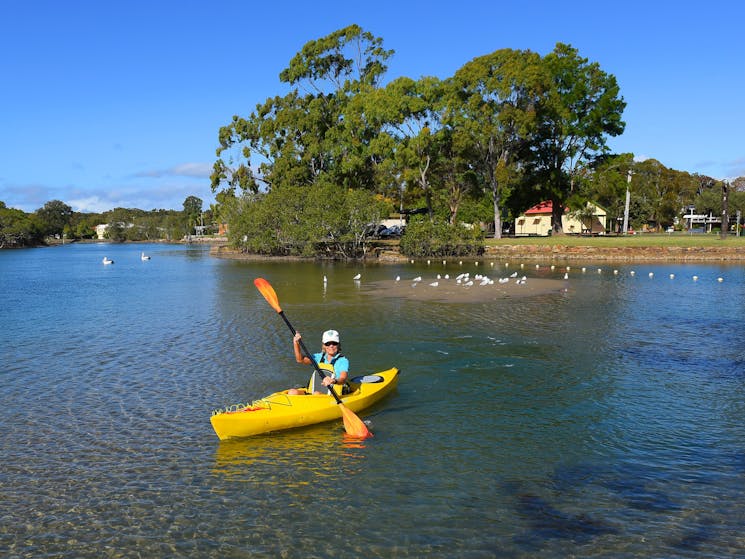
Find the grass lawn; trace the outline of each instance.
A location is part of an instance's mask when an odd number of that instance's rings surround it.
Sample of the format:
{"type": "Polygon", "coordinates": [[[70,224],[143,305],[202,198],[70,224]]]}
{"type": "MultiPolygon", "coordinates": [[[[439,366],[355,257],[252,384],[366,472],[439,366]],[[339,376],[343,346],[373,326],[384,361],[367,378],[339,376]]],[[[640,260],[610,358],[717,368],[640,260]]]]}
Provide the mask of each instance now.
{"type": "Polygon", "coordinates": [[[718,233],[710,234],[690,234],[678,232],[669,234],[639,234],[624,236],[604,236],[594,237],[574,235],[567,235],[544,237],[514,237],[498,239],[488,238],[484,241],[487,246],[514,245],[549,246],[583,246],[604,248],[623,247],[725,247],[730,248],[745,247],[745,236],[738,237],[733,234],[728,235],[726,239],[721,239],[718,233]]]}

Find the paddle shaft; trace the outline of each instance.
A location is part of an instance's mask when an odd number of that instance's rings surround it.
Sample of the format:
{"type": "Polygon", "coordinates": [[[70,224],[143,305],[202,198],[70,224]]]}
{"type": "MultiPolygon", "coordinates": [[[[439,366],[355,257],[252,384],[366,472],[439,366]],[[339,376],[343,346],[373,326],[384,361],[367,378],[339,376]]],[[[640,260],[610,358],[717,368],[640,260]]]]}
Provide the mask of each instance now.
{"type": "MultiPolygon", "coordinates": [[[[316,361],[305,345],[301,337],[299,342],[303,355],[309,359],[313,365],[316,372],[322,381],[325,377],[321,369],[316,361]]],[[[278,313],[282,318],[294,336],[297,332],[281,309],[278,313]]],[[[328,388],[330,393],[331,393],[338,404],[342,404],[342,402],[331,385],[328,388]]]]}

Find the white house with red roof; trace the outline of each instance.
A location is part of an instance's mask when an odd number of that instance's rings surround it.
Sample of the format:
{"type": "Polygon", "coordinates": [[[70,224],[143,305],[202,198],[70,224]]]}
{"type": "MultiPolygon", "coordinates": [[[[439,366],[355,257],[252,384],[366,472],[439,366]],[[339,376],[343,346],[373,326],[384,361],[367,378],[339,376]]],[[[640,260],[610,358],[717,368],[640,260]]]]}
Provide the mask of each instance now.
{"type": "MultiPolygon", "coordinates": [[[[515,220],[515,236],[549,236],[552,229],[552,201],[543,201],[530,208],[515,220]]],[[[604,235],[606,232],[607,212],[598,205],[588,202],[586,207],[592,211],[592,218],[579,216],[565,207],[562,219],[562,230],[568,234],[583,234],[604,235]]]]}

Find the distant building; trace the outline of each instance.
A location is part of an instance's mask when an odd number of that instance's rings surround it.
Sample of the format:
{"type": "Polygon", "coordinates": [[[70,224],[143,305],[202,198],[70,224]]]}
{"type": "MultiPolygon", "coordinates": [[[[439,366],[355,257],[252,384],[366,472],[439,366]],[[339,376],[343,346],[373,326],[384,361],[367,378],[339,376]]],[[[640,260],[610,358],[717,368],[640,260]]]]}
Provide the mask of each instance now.
{"type": "MultiPolygon", "coordinates": [[[[109,228],[109,224],[100,224],[96,225],[94,229],[98,239],[103,241],[106,237],[106,233],[109,228]]],[[[119,222],[119,224],[122,228],[129,229],[135,226],[133,223],[127,223],[119,222]]]]}
{"type": "MultiPolygon", "coordinates": [[[[515,236],[547,236],[551,234],[552,228],[552,201],[544,201],[530,208],[515,220],[515,236]]],[[[581,219],[569,212],[569,208],[565,207],[562,217],[562,228],[565,234],[583,234],[604,235],[606,232],[607,212],[598,205],[588,202],[587,206],[592,212],[592,217],[581,219]]]]}
{"type": "Polygon", "coordinates": [[[714,225],[718,225],[721,229],[722,220],[721,216],[716,216],[711,213],[707,214],[701,214],[693,213],[696,211],[695,206],[690,205],[685,208],[686,213],[682,216],[684,220],[686,230],[693,231],[699,229],[708,233],[712,232],[714,225]]]}

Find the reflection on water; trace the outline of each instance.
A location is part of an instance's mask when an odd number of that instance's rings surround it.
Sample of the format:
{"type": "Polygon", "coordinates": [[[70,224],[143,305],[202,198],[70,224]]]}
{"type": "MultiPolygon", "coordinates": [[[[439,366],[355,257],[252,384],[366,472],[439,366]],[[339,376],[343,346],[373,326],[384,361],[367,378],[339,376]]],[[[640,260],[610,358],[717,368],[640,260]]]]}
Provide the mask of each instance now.
{"type": "MultiPolygon", "coordinates": [[[[381,266],[337,263],[235,262],[210,258],[204,248],[101,244],[0,253],[0,352],[0,454],[0,555],[11,557],[398,557],[737,556],[745,553],[742,492],[745,481],[745,379],[743,375],[745,268],[725,265],[649,265],[585,272],[576,264],[564,281],[564,269],[526,266],[521,273],[565,286],[520,297],[465,301],[423,300],[380,291],[400,277],[458,275],[470,265],[446,262],[381,266]],[[355,375],[397,366],[403,371],[397,393],[359,416],[370,423],[374,439],[346,439],[341,421],[237,441],[218,441],[209,424],[210,410],[233,402],[248,401],[307,380],[309,369],[293,362],[290,332],[253,286],[255,276],[270,280],[287,315],[314,350],[323,329],[339,329],[355,375]],[[104,254],[116,264],[101,266],[104,254]],[[141,262],[142,249],[153,259],[141,262]],[[341,522],[345,529],[324,530],[341,522]]],[[[488,267],[495,277],[511,275],[516,266],[498,261],[488,267]]]]}
{"type": "Polygon", "coordinates": [[[362,473],[361,464],[365,460],[366,441],[346,435],[337,423],[295,430],[280,434],[265,435],[239,440],[220,441],[216,450],[213,474],[232,482],[240,481],[255,484],[269,484],[280,483],[293,489],[308,489],[316,480],[318,484],[335,484],[352,483],[356,475],[362,473]],[[277,471],[277,478],[265,475],[269,469],[277,471]]]}

